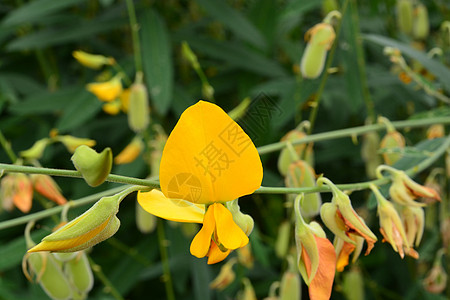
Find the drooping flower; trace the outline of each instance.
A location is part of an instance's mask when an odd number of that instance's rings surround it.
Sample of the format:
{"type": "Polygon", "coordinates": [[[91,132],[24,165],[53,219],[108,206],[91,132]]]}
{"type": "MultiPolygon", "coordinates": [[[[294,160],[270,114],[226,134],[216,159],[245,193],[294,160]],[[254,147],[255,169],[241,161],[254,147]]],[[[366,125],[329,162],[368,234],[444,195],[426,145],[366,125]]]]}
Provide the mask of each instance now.
{"type": "Polygon", "coordinates": [[[203,223],[202,228],[193,239],[190,249],[192,254],[197,257],[209,257],[208,263],[216,263],[226,258],[230,251],[245,246],[248,242],[248,238],[238,219],[234,220],[234,215],[222,204],[253,192],[260,186],[262,178],[262,166],[257,150],[248,136],[222,109],[215,105],[204,101],[200,101],[184,112],[167,140],[161,159],[159,179],[162,191],[152,190],[151,192],[138,194],[138,201],[143,208],[154,215],[173,221],[203,223]]]}
{"type": "Polygon", "coordinates": [[[353,244],[343,240],[337,236],[335,236],[334,245],[337,258],[336,265],[336,270],[341,273],[349,263],[350,259],[350,255],[352,255],[352,263],[355,263],[359,256],[362,251],[363,246],[364,242],[364,238],[358,235],[347,233],[348,237],[353,240],[356,244],[353,244]]]}
{"type": "Polygon", "coordinates": [[[300,208],[301,194],[296,199],[294,204],[296,220],[295,236],[297,248],[297,260],[299,271],[309,288],[309,295],[311,300],[325,300],[330,298],[336,267],[336,256],[334,248],[330,241],[326,237],[325,233],[317,222],[313,222],[306,224],[301,215],[300,208]]]}
{"type": "Polygon", "coordinates": [[[440,201],[441,199],[439,194],[433,189],[419,184],[412,180],[405,172],[385,165],[382,165],[377,168],[377,177],[382,179],[383,175],[380,173],[383,171],[388,171],[392,176],[392,184],[389,190],[390,195],[393,201],[397,203],[402,205],[413,206],[425,206],[426,204],[414,201],[420,197],[426,197],[435,199],[440,201]]]}
{"type": "Polygon", "coordinates": [[[34,174],[30,176],[35,190],[42,195],[58,204],[58,205],[62,205],[67,202],[66,198],[61,194],[61,190],[57,184],[50,176],[41,174],[34,174]]]}
{"type": "Polygon", "coordinates": [[[413,249],[412,249],[407,237],[405,231],[403,224],[393,204],[385,198],[375,186],[371,184],[370,188],[374,193],[377,200],[377,208],[380,221],[380,231],[384,238],[384,240],[391,244],[394,251],[398,252],[402,259],[405,254],[412,256],[410,257],[418,258],[417,252],[413,249]]]}
{"type": "Polygon", "coordinates": [[[33,193],[33,189],[32,184],[30,178],[26,174],[20,173],[12,173],[14,174],[9,174],[3,177],[1,181],[1,191],[0,196],[3,208],[10,211],[16,206],[21,212],[25,213],[29,212],[32,206],[33,193]]]}
{"type": "Polygon", "coordinates": [[[318,185],[325,183],[330,187],[333,194],[333,197],[331,202],[322,205],[320,214],[324,223],[333,233],[344,241],[356,246],[357,243],[351,238],[349,237],[349,233],[363,237],[367,243],[367,247],[365,255],[368,255],[376,242],[377,238],[365,223],[363,219],[355,212],[347,195],[336,187],[329,179],[322,177],[317,180],[318,185]]]}

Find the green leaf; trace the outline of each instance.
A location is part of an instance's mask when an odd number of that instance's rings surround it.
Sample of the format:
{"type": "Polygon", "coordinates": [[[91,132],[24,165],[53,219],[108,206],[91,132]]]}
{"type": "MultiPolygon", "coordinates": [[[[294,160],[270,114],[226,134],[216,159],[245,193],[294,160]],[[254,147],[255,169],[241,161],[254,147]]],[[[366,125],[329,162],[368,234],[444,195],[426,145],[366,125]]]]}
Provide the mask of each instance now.
{"type": "Polygon", "coordinates": [[[188,40],[189,45],[199,53],[202,53],[214,58],[222,60],[233,66],[259,74],[271,77],[281,77],[286,76],[286,72],[278,62],[269,59],[257,52],[249,49],[239,43],[235,43],[230,41],[224,42],[215,41],[210,39],[191,36],[188,40]]]}
{"type": "MultiPolygon", "coordinates": [[[[425,68],[436,76],[447,90],[450,90],[450,81],[448,80],[450,77],[450,69],[445,66],[437,61],[430,58],[424,53],[414,49],[408,45],[392,39],[382,36],[374,34],[366,34],[362,36],[367,40],[382,46],[388,46],[398,48],[401,52],[407,56],[420,62],[425,68]]],[[[385,59],[388,60],[388,58],[385,59]]]]}
{"type": "Polygon", "coordinates": [[[71,130],[85,123],[89,120],[93,118],[101,109],[102,103],[92,94],[84,90],[76,94],[71,102],[65,107],[62,115],[59,119],[56,125],[60,132],[71,130]]]}
{"type": "Polygon", "coordinates": [[[79,3],[83,3],[87,1],[83,0],[60,0],[56,1],[52,0],[35,0],[29,2],[14,10],[5,17],[2,23],[2,26],[12,26],[19,25],[25,23],[30,23],[36,21],[54,13],[61,10],[79,3]]]}
{"type": "Polygon", "coordinates": [[[211,291],[208,283],[212,281],[209,268],[204,259],[200,260],[196,258],[192,257],[190,259],[192,275],[193,284],[194,292],[194,299],[202,299],[207,300],[211,299],[211,291]]]}
{"type": "Polygon", "coordinates": [[[169,33],[165,24],[161,17],[154,11],[148,10],[140,17],[143,61],[144,78],[149,90],[152,103],[158,113],[162,115],[166,114],[170,106],[173,92],[173,66],[169,33]]]}
{"type": "Polygon", "coordinates": [[[260,31],[242,14],[238,11],[229,6],[226,1],[220,0],[197,0],[198,3],[213,17],[222,23],[232,31],[237,36],[250,43],[257,47],[265,49],[267,45],[266,41],[260,31]]]}

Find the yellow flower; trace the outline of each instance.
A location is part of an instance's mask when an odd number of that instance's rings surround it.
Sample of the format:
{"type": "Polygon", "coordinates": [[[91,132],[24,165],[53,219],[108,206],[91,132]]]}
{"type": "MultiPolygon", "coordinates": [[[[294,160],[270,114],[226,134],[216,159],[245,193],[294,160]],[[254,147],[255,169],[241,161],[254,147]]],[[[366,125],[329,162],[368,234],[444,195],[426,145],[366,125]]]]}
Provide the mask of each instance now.
{"type": "Polygon", "coordinates": [[[94,69],[98,69],[102,67],[104,65],[113,65],[115,62],[114,58],[110,57],[106,57],[102,55],[98,55],[87,53],[83,51],[73,51],[72,54],[75,59],[81,64],[87,67],[94,69]]]}
{"type": "Polygon", "coordinates": [[[143,140],[142,142],[141,138],[136,136],[131,142],[131,143],[126,146],[114,159],[114,163],[117,164],[126,164],[131,162],[135,160],[139,155],[142,151],[144,147],[143,140]]]}
{"type": "Polygon", "coordinates": [[[92,147],[96,145],[96,141],[94,140],[89,139],[85,138],[80,138],[68,135],[64,135],[62,136],[56,135],[53,139],[62,143],[70,153],[74,153],[76,149],[77,148],[82,145],[86,145],[87,146],[92,147]]]}
{"type": "Polygon", "coordinates": [[[120,75],[117,75],[110,80],[105,82],[91,83],[86,86],[87,90],[94,94],[98,99],[102,101],[109,102],[115,100],[122,92],[122,86],[121,79],[120,75]]]}
{"type": "Polygon", "coordinates": [[[202,228],[193,239],[190,249],[193,255],[199,258],[209,256],[208,263],[215,263],[224,259],[230,251],[245,246],[248,242],[248,237],[236,223],[231,213],[222,203],[234,200],[241,196],[253,193],[260,186],[263,174],[261,161],[254,145],[248,136],[222,109],[215,105],[204,101],[200,101],[185,111],[167,140],[161,159],[159,178],[162,192],[153,189],[150,193],[138,193],[138,201],[143,208],[154,215],[173,221],[203,223],[202,228]]]}

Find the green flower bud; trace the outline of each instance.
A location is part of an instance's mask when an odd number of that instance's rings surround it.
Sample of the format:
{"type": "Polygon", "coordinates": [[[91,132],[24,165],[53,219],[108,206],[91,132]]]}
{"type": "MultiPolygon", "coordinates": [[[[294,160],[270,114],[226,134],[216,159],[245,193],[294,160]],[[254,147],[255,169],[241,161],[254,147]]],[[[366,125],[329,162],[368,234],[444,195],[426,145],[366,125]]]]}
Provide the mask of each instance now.
{"type": "Polygon", "coordinates": [[[369,178],[376,178],[376,169],[382,162],[381,157],[378,153],[378,149],[380,141],[379,136],[377,132],[373,131],[368,133],[363,136],[361,151],[361,155],[364,161],[365,161],[366,173],[369,178]]]}
{"type": "Polygon", "coordinates": [[[338,4],[336,0],[323,0],[322,3],[322,11],[323,15],[327,15],[332,11],[338,10],[338,4]]]}
{"type": "Polygon", "coordinates": [[[48,138],[44,138],[35,142],[32,147],[26,150],[20,152],[20,156],[24,158],[31,159],[39,159],[41,158],[46,147],[48,145],[50,140],[48,138]]]}
{"type": "Polygon", "coordinates": [[[414,38],[422,40],[426,39],[429,33],[429,23],[428,12],[426,6],[420,3],[421,4],[418,4],[414,12],[414,16],[413,33],[414,38]]]}
{"type": "Polygon", "coordinates": [[[295,269],[295,263],[294,265],[291,255],[288,258],[289,265],[289,269],[283,274],[281,281],[280,288],[280,295],[279,300],[301,300],[301,285],[300,278],[298,273],[295,269]]]}
{"type": "Polygon", "coordinates": [[[138,202],[136,202],[136,223],[138,230],[142,233],[149,233],[153,232],[156,227],[157,223],[156,224],[157,220],[155,216],[151,214],[146,211],[140,206],[138,202]]]}
{"type": "Polygon", "coordinates": [[[136,132],[140,132],[146,129],[150,121],[149,113],[150,115],[149,106],[148,95],[147,90],[145,86],[142,82],[142,73],[138,72],[136,76],[136,80],[131,87],[129,99],[128,114],[128,120],[129,126],[132,130],[136,132]]]}
{"type": "Polygon", "coordinates": [[[413,26],[413,5],[411,1],[409,0],[398,0],[396,5],[397,9],[397,21],[398,29],[402,32],[408,35],[411,34],[413,26]]]}
{"type": "Polygon", "coordinates": [[[347,300],[356,300],[365,299],[364,286],[364,282],[362,274],[358,268],[354,267],[348,272],[344,273],[343,278],[342,290],[347,300]]]}
{"type": "MultiPolygon", "coordinates": [[[[301,160],[296,162],[292,163],[285,178],[285,183],[286,187],[316,187],[316,175],[314,169],[305,161],[301,160]]],[[[300,205],[301,213],[305,218],[312,218],[319,214],[320,208],[322,203],[320,193],[309,193],[304,195],[304,198],[300,205]]],[[[288,196],[293,202],[296,196],[292,194],[288,196]]]]}
{"type": "Polygon", "coordinates": [[[383,138],[380,143],[380,149],[384,151],[382,155],[384,160],[386,164],[391,165],[395,164],[398,160],[402,158],[402,153],[399,151],[405,147],[405,140],[403,136],[397,131],[393,130],[388,132],[383,138]]]}
{"type": "Polygon", "coordinates": [[[305,40],[309,41],[303,54],[300,65],[301,72],[304,78],[314,79],[320,76],[323,70],[326,60],[327,52],[331,47],[334,41],[335,37],[335,32],[333,28],[330,24],[325,23],[321,23],[316,25],[305,33],[305,40]]]}
{"type": "MultiPolygon", "coordinates": [[[[304,144],[294,145],[293,147],[295,151],[296,155],[293,155],[288,147],[283,148],[280,153],[278,160],[278,169],[280,173],[284,176],[286,176],[290,165],[299,158],[299,159],[304,158],[311,166],[314,165],[313,143],[308,143],[308,145],[304,144]]],[[[288,132],[280,141],[288,141],[288,142],[306,137],[306,134],[302,131],[298,129],[295,129],[288,132]]]]}
{"type": "Polygon", "coordinates": [[[71,159],[76,169],[81,172],[82,176],[89,185],[94,187],[100,185],[105,181],[111,170],[113,161],[111,149],[109,147],[104,149],[101,153],[98,153],[94,150],[87,146],[83,145],[78,147],[75,152],[71,159]]]}
{"type": "Polygon", "coordinates": [[[286,220],[281,223],[278,229],[277,240],[276,238],[275,248],[275,252],[278,258],[283,258],[287,255],[290,239],[290,232],[291,226],[290,222],[286,220]]]}
{"type": "Polygon", "coordinates": [[[234,222],[242,229],[248,237],[251,233],[254,227],[254,221],[252,217],[250,215],[242,213],[238,204],[238,199],[234,199],[236,200],[229,201],[224,203],[226,208],[230,211],[233,217],[234,222]]]}
{"type": "Polygon", "coordinates": [[[120,225],[120,222],[116,215],[118,211],[120,202],[126,195],[120,194],[108,197],[104,197],[94,204],[91,208],[81,215],[56,231],[42,239],[41,243],[27,251],[30,252],[45,251],[58,252],[73,252],[85,249],[93,246],[107,239],[116,233],[120,225]]]}

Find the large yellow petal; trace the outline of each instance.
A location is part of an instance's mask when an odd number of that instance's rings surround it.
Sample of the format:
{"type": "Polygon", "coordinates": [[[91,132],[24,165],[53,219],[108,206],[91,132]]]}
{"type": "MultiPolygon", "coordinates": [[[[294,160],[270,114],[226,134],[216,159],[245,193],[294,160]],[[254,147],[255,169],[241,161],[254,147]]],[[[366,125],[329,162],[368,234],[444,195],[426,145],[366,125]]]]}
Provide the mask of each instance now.
{"type": "Polygon", "coordinates": [[[212,235],[214,231],[215,227],[214,210],[214,206],[210,206],[207,211],[204,217],[203,224],[201,229],[196,235],[192,241],[190,246],[190,250],[191,254],[199,258],[205,257],[208,253],[210,249],[210,246],[212,242],[212,235]]]}
{"type": "Polygon", "coordinates": [[[152,214],[165,219],[180,222],[202,223],[204,215],[204,205],[196,204],[179,199],[167,199],[161,191],[154,189],[152,191],[146,192],[138,191],[137,200],[143,209],[152,214]]]}
{"type": "Polygon", "coordinates": [[[241,196],[253,193],[260,186],[263,174],[261,161],[253,142],[237,123],[232,120],[221,108],[214,104],[203,101],[199,101],[198,103],[190,107],[183,113],[168,139],[164,148],[160,168],[160,182],[162,191],[167,197],[184,199],[196,203],[207,203],[231,201],[241,196]]]}
{"type": "Polygon", "coordinates": [[[220,203],[216,203],[211,206],[214,206],[214,214],[216,226],[216,233],[218,238],[218,242],[228,249],[232,249],[233,250],[244,246],[248,243],[249,239],[243,231],[234,221],[231,212],[220,203]]]}

